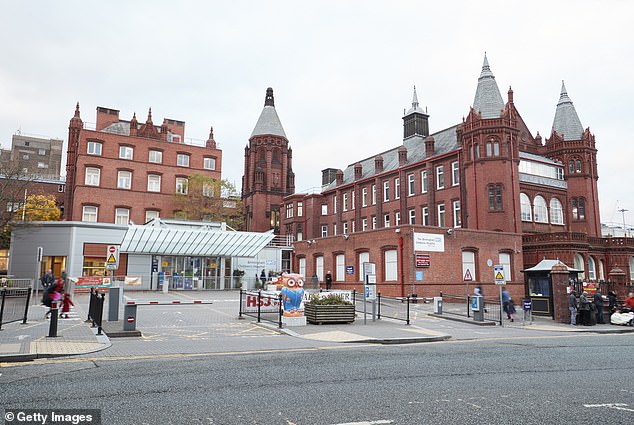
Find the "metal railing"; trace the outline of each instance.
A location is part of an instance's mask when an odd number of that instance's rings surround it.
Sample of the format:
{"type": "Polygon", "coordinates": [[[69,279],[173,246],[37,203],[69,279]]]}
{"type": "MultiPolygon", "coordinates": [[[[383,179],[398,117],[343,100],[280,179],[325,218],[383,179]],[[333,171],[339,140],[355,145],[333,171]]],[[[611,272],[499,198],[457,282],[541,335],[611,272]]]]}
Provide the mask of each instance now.
{"type": "Polygon", "coordinates": [[[103,310],[105,298],[105,292],[100,292],[91,287],[90,292],[89,306],[87,322],[92,322],[92,327],[98,327],[98,335],[102,335],[102,326],[103,310]]]}
{"type": "MultiPolygon", "coordinates": [[[[472,317],[471,306],[471,300],[472,296],[446,294],[441,292],[440,295],[442,299],[442,314],[449,314],[468,318],[472,317]]],[[[483,315],[485,321],[492,321],[501,324],[502,322],[502,311],[499,298],[484,298],[483,315]]]]}
{"type": "Polygon", "coordinates": [[[33,280],[31,279],[16,278],[8,276],[0,276],[0,287],[15,288],[33,288],[33,280]]]}
{"type": "MultiPolygon", "coordinates": [[[[409,295],[405,297],[392,297],[382,296],[379,292],[376,299],[377,319],[381,319],[382,317],[389,318],[406,322],[409,325],[411,321],[411,305],[414,301],[409,295]]],[[[364,307],[366,313],[372,313],[372,300],[365,300],[365,294],[361,292],[357,292],[354,289],[352,296],[356,312],[364,313],[364,307]]]]}
{"type": "Polygon", "coordinates": [[[2,288],[0,291],[1,300],[0,311],[0,330],[3,324],[4,324],[22,320],[24,324],[27,322],[28,310],[32,290],[29,286],[28,288],[2,288]]]}
{"type": "Polygon", "coordinates": [[[265,321],[277,324],[278,328],[282,329],[282,316],[283,312],[282,295],[262,293],[262,291],[251,291],[240,289],[240,303],[239,318],[246,316],[257,318],[258,323],[265,321]]]}

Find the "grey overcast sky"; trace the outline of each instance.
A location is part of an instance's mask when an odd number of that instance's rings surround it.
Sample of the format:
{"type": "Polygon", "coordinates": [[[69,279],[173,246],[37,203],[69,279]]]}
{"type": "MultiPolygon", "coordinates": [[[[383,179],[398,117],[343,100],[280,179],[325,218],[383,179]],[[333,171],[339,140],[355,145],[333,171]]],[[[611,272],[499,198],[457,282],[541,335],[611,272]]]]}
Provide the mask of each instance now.
{"type": "Polygon", "coordinates": [[[130,120],[134,111],[142,122],[151,106],[155,124],[166,118],[186,121],[186,138],[206,140],[211,125],[223,154],[223,175],[240,189],[245,147],[262,109],[266,88],[273,86],[277,111],[292,147],[298,193],[320,186],[322,168],[344,168],[349,164],[402,144],[402,110],[411,107],[412,89],[415,84],[420,104],[429,112],[431,133],[458,123],[471,107],[485,51],[504,100],[511,85],[516,106],[532,133],[549,137],[563,79],[583,126],[595,133],[598,151],[599,189],[602,222],[623,223],[619,209],[626,209],[625,222],[634,223],[634,173],[632,169],[634,124],[630,109],[634,93],[634,29],[630,21],[634,15],[634,2],[623,0],[495,1],[318,1],[122,1],[9,1],[3,2],[0,18],[1,59],[0,64],[0,143],[7,149],[15,132],[67,139],[67,127],[78,101],[84,123],[94,123],[97,105],[120,110],[121,119],[130,120]]]}

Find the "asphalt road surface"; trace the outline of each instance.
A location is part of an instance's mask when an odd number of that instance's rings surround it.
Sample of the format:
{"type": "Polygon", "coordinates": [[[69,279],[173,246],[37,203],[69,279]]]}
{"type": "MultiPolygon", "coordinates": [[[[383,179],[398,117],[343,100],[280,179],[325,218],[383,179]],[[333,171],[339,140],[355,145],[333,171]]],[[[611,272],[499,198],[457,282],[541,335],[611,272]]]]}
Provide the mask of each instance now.
{"type": "Polygon", "coordinates": [[[253,348],[242,352],[220,351],[205,353],[63,358],[8,365],[0,369],[0,399],[5,409],[83,409],[88,408],[101,409],[103,424],[282,424],[287,425],[330,424],[631,424],[634,420],[634,387],[630,360],[634,351],[634,335],[571,335],[516,337],[504,341],[491,339],[391,346],[330,344],[272,349],[253,348]]]}

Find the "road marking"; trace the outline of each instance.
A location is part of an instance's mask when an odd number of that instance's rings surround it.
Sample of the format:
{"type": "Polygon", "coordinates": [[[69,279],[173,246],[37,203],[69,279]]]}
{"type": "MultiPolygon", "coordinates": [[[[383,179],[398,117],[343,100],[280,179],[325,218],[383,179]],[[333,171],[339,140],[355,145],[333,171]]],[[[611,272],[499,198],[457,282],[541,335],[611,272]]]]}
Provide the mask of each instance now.
{"type": "Polygon", "coordinates": [[[394,422],[394,420],[373,420],[375,421],[370,421],[352,422],[344,423],[332,424],[335,425],[375,425],[386,424],[390,424],[394,422]]]}
{"type": "Polygon", "coordinates": [[[627,409],[628,404],[620,403],[607,403],[603,404],[584,404],[584,407],[591,408],[609,408],[618,410],[622,410],[632,412],[634,412],[634,409],[628,408],[627,409]]]}

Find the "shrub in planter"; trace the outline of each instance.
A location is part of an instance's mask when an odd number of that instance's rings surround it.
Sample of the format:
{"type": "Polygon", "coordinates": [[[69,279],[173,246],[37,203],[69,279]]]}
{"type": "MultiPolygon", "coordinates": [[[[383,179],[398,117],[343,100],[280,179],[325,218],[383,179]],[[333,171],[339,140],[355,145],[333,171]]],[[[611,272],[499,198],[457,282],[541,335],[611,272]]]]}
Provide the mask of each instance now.
{"type": "Polygon", "coordinates": [[[338,295],[332,295],[322,298],[317,295],[312,295],[304,307],[304,313],[308,322],[313,324],[336,323],[350,323],[354,321],[355,317],[355,308],[353,304],[342,297],[338,295]]]}

